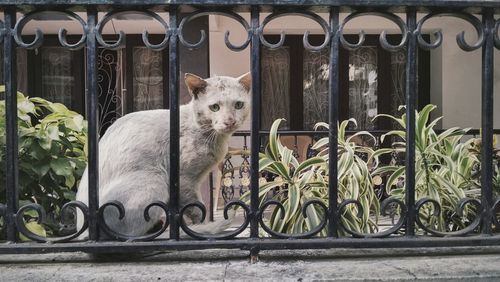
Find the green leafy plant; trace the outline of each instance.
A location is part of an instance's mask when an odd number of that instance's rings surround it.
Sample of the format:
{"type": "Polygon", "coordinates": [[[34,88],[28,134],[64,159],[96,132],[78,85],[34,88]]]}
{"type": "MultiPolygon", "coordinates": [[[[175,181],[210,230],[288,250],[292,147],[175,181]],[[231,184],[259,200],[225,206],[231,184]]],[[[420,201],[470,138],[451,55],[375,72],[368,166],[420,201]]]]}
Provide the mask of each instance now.
{"type": "MultiPolygon", "coordinates": [[[[477,155],[471,149],[475,139],[464,140],[464,136],[469,129],[463,129],[456,127],[450,128],[439,134],[433,129],[441,117],[429,121],[430,113],[437,107],[433,105],[427,105],[420,112],[416,112],[415,163],[415,181],[416,199],[429,198],[437,202],[441,208],[441,213],[436,214],[436,207],[429,205],[424,206],[420,211],[419,217],[425,225],[442,232],[453,231],[463,228],[475,217],[477,211],[473,205],[467,205],[462,216],[457,215],[457,206],[462,199],[469,198],[477,198],[481,195],[477,175],[480,162],[477,155]]],[[[404,200],[405,190],[405,166],[387,165],[375,170],[371,175],[388,175],[386,184],[387,194],[404,200]]],[[[381,154],[392,152],[400,153],[406,151],[406,115],[404,114],[399,118],[390,115],[380,114],[376,118],[386,117],[394,120],[401,126],[403,130],[393,130],[381,137],[391,136],[401,140],[393,142],[393,149],[382,149],[381,154]]]]}
{"type": "MultiPolygon", "coordinates": [[[[18,134],[19,182],[18,190],[19,192],[20,206],[32,202],[39,204],[45,209],[49,216],[49,221],[46,226],[48,235],[59,232],[60,228],[55,218],[64,204],[69,201],[74,200],[78,182],[83,174],[87,161],[85,144],[87,140],[87,125],[82,116],[68,109],[63,104],[53,103],[38,97],[27,98],[21,93],[17,93],[18,134]]],[[[6,146],[5,101],[1,100],[0,105],[0,202],[5,203],[5,164],[6,146]]],[[[4,92],[5,88],[1,85],[0,92],[4,92]]],[[[28,217],[30,212],[25,213],[28,217]]]]}
{"type": "MultiPolygon", "coordinates": [[[[269,136],[269,142],[264,153],[260,153],[259,170],[268,172],[276,176],[272,181],[261,181],[259,195],[260,205],[269,200],[279,201],[284,206],[284,215],[278,207],[273,209],[268,219],[268,225],[273,231],[290,234],[304,233],[318,226],[325,216],[324,209],[315,204],[309,205],[306,211],[307,217],[302,216],[302,210],[306,202],[313,199],[319,200],[328,205],[328,138],[322,138],[312,147],[319,151],[318,155],[299,163],[293,154],[293,151],[282,144],[277,133],[279,126],[283,119],[278,119],[272,125],[269,136]]],[[[370,208],[378,214],[379,204],[373,189],[373,183],[369,170],[369,162],[376,166],[376,157],[373,150],[355,144],[352,140],[355,136],[345,137],[345,130],[349,122],[355,123],[354,119],[340,123],[339,129],[339,148],[338,152],[339,160],[339,202],[348,199],[356,199],[366,207],[362,217],[357,217],[358,211],[355,206],[348,206],[341,215],[342,222],[351,229],[360,232],[372,232],[377,228],[375,222],[369,214],[370,208]],[[368,162],[362,159],[357,153],[365,154],[368,162]]],[[[241,197],[243,201],[249,202],[250,194],[248,192],[241,197]]],[[[328,128],[327,124],[317,124],[317,128],[324,127],[328,128]]],[[[359,132],[356,136],[366,135],[371,136],[366,132],[359,132]]],[[[322,230],[318,235],[325,236],[327,230],[322,230]]]]}
{"type": "MultiPolygon", "coordinates": [[[[320,223],[321,218],[324,218],[323,210],[312,204],[307,210],[308,215],[305,219],[302,215],[302,207],[307,200],[321,196],[326,187],[323,177],[317,172],[320,165],[326,163],[322,157],[314,157],[299,163],[292,150],[282,144],[277,133],[278,128],[283,119],[278,119],[273,124],[270,131],[269,139],[269,143],[264,153],[260,153],[259,166],[259,170],[270,172],[276,176],[272,181],[266,182],[265,180],[260,183],[259,197],[261,206],[267,200],[271,199],[279,201],[285,208],[284,216],[279,208],[274,208],[269,220],[269,226],[273,231],[285,233],[302,233],[315,227],[320,223]],[[270,195],[274,191],[274,195],[270,195]]],[[[243,201],[249,202],[250,196],[250,191],[241,196],[243,201]]]]}
{"type": "MultiPolygon", "coordinates": [[[[341,214],[341,218],[342,225],[353,231],[360,233],[373,233],[378,231],[377,221],[380,210],[380,204],[378,199],[374,190],[375,184],[371,172],[374,169],[379,165],[378,158],[381,152],[377,153],[370,147],[361,145],[361,139],[370,139],[375,142],[375,137],[366,131],[360,131],[350,136],[346,135],[346,129],[351,122],[356,128],[357,124],[355,119],[349,119],[341,122],[338,128],[338,148],[337,152],[338,164],[338,195],[339,203],[345,200],[355,200],[359,202],[363,208],[361,217],[358,217],[358,208],[354,205],[347,205],[345,209],[341,214]]],[[[319,151],[318,155],[325,159],[326,163],[320,170],[321,174],[325,176],[325,180],[328,179],[328,154],[329,150],[328,136],[317,141],[312,148],[319,151]]],[[[319,123],[314,127],[317,129],[322,127],[329,130],[329,125],[325,123],[319,123]]],[[[323,197],[328,197],[328,192],[324,191],[323,197]]],[[[345,230],[340,230],[341,235],[346,235],[345,230]]]]}
{"type": "MultiPolygon", "coordinates": [[[[494,197],[500,196],[500,149],[497,148],[498,142],[498,138],[495,134],[493,137],[493,168],[494,166],[493,175],[493,189],[494,197]]],[[[471,145],[470,151],[476,155],[479,160],[481,156],[482,145],[481,138],[475,138],[473,143],[471,145]]],[[[478,184],[480,181],[480,170],[479,168],[474,176],[478,184]]]]}

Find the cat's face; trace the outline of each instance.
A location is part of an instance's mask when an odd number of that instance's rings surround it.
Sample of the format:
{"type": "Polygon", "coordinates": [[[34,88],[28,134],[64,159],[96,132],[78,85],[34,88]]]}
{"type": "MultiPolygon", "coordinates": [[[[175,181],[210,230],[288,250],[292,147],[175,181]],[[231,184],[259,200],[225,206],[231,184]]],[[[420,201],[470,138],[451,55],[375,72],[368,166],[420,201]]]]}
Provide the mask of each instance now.
{"type": "Polygon", "coordinates": [[[193,98],[192,102],[196,121],[203,129],[212,129],[221,134],[230,134],[237,130],[244,122],[250,111],[251,94],[250,96],[251,78],[249,73],[237,78],[222,76],[218,76],[206,79],[201,79],[200,77],[190,74],[185,74],[185,81],[189,91],[193,98]]]}

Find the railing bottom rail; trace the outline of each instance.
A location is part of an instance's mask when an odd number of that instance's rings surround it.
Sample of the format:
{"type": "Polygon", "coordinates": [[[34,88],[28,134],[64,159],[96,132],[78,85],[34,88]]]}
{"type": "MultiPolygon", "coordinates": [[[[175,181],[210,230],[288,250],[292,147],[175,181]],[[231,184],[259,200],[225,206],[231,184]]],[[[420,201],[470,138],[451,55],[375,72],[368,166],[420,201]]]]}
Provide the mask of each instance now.
{"type": "Polygon", "coordinates": [[[150,252],[170,250],[180,251],[208,249],[232,249],[251,250],[256,248],[260,250],[316,249],[347,248],[353,249],[366,248],[434,248],[469,247],[500,246],[499,236],[493,236],[477,235],[479,236],[438,238],[418,236],[411,238],[405,237],[383,238],[366,238],[362,239],[350,238],[321,238],[299,239],[239,239],[227,240],[187,241],[159,240],[147,242],[118,242],[114,241],[104,242],[80,242],[59,244],[21,243],[10,243],[0,244],[0,254],[24,254],[70,252],[105,253],[119,253],[150,252]]]}

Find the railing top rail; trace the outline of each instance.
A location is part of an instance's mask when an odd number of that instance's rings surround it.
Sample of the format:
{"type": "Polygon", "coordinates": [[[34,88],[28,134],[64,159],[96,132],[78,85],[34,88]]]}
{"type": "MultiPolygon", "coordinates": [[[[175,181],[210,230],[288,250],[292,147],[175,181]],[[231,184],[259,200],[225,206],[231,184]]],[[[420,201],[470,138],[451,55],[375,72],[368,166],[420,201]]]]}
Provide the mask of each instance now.
{"type": "MultiPolygon", "coordinates": [[[[278,134],[283,135],[328,135],[328,131],[324,130],[320,130],[316,131],[312,130],[278,130],[278,134]]],[[[380,130],[366,130],[374,135],[382,135],[392,130],[390,129],[384,129],[380,130]]],[[[232,135],[235,136],[250,136],[251,131],[247,130],[239,130],[232,135]]],[[[470,129],[464,134],[467,136],[480,135],[480,129],[470,129]]],[[[346,134],[352,134],[365,130],[346,130],[346,134]]],[[[266,130],[261,130],[260,133],[262,135],[268,135],[270,131],[266,130]]],[[[434,131],[439,134],[445,131],[447,129],[435,129],[434,131]]],[[[493,129],[493,134],[500,134],[500,129],[493,129]]]]}
{"type": "Polygon", "coordinates": [[[0,0],[0,5],[24,5],[37,6],[78,5],[86,6],[91,5],[135,6],[179,5],[222,6],[239,6],[238,8],[242,10],[249,10],[249,5],[260,5],[265,7],[280,6],[285,6],[289,7],[298,6],[305,6],[316,7],[315,9],[327,8],[329,6],[339,6],[346,7],[345,10],[349,10],[349,7],[389,7],[396,11],[404,11],[406,7],[433,7],[454,8],[458,9],[465,8],[495,8],[500,9],[500,1],[496,0],[298,0],[300,1],[292,0],[49,0],[45,1],[37,0],[0,0]]]}

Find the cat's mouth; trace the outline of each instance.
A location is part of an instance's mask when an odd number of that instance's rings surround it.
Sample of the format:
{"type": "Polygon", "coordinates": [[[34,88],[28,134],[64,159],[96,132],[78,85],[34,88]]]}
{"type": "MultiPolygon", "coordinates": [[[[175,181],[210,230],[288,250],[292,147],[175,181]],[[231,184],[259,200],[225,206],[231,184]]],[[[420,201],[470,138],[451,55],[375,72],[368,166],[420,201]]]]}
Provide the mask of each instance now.
{"type": "Polygon", "coordinates": [[[230,134],[236,131],[238,127],[237,125],[232,125],[234,126],[230,126],[219,129],[218,132],[222,134],[230,134]]]}

